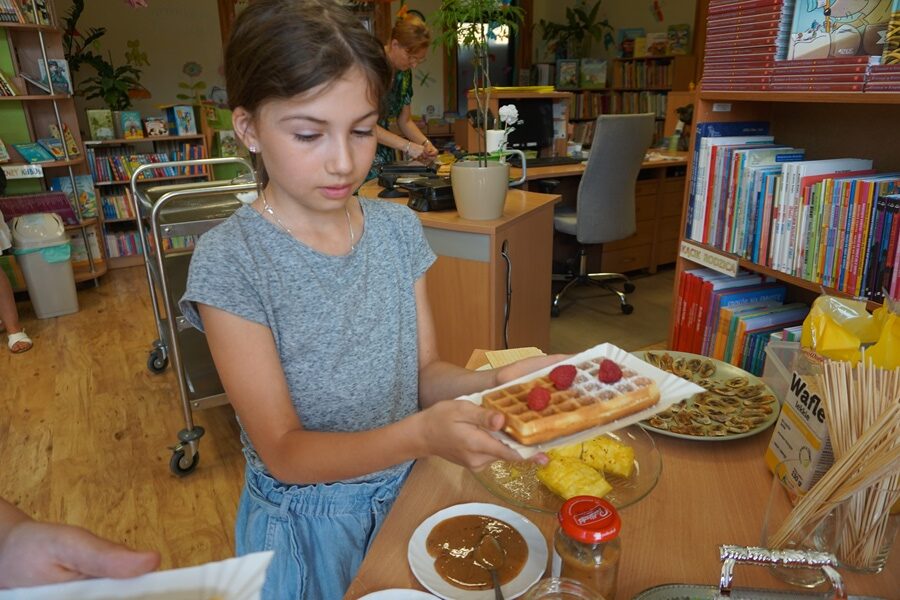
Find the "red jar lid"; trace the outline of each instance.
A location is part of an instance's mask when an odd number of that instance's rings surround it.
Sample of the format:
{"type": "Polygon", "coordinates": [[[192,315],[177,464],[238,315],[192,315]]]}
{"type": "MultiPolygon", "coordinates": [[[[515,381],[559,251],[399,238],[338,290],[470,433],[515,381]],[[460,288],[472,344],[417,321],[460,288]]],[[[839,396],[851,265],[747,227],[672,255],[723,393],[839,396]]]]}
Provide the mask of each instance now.
{"type": "Polygon", "coordinates": [[[575,496],[564,503],[558,515],[562,530],[569,537],[574,540],[585,543],[596,543],[605,542],[615,539],[619,534],[621,523],[618,513],[611,503],[605,500],[591,496],[575,496]]]}

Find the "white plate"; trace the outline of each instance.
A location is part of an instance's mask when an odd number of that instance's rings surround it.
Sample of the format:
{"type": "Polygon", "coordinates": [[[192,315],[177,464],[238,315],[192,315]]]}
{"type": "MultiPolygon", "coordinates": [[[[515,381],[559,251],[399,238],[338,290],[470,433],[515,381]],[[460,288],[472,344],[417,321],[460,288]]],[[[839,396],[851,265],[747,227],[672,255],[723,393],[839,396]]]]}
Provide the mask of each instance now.
{"type": "Polygon", "coordinates": [[[367,594],[357,600],[435,600],[437,597],[429,593],[410,589],[387,589],[367,594]]]}
{"type": "Polygon", "coordinates": [[[510,600],[523,594],[543,576],[547,565],[548,551],[547,541],[536,526],[529,520],[515,511],[494,504],[482,503],[467,503],[449,507],[434,514],[422,522],[412,534],[408,547],[408,560],[412,571],[422,585],[434,594],[447,600],[494,600],[494,590],[468,591],[453,586],[442,578],[434,568],[434,558],[427,552],[426,541],[433,528],[444,520],[461,515],[483,515],[501,520],[513,527],[523,536],[528,548],[528,558],[518,575],[511,581],[502,587],[504,597],[510,600]]]}

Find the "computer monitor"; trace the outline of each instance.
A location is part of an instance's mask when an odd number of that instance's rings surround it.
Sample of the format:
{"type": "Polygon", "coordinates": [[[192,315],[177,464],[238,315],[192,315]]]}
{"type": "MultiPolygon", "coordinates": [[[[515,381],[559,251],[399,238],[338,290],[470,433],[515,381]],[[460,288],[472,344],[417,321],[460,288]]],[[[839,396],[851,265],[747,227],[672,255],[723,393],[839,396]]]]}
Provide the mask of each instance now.
{"type": "Polygon", "coordinates": [[[501,100],[499,103],[501,107],[509,103],[515,105],[520,119],[523,123],[515,126],[514,130],[508,135],[508,147],[524,151],[531,150],[537,150],[539,156],[542,150],[553,147],[554,137],[553,101],[549,99],[517,99],[508,101],[501,100]]]}

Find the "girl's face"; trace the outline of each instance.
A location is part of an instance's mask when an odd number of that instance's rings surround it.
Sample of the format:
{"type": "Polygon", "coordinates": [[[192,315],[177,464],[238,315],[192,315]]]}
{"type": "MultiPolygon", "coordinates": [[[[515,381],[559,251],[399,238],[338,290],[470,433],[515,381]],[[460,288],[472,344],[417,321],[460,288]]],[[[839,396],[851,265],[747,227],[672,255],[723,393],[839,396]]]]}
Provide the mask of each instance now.
{"type": "Polygon", "coordinates": [[[275,99],[264,102],[259,108],[255,117],[240,107],[235,110],[234,118],[235,126],[248,146],[256,146],[262,156],[270,181],[266,192],[270,199],[277,197],[281,202],[292,201],[309,210],[326,211],[341,209],[362,182],[370,169],[376,147],[375,128],[378,116],[377,106],[371,100],[367,79],[361,71],[353,68],[340,79],[290,99],[275,99]]]}

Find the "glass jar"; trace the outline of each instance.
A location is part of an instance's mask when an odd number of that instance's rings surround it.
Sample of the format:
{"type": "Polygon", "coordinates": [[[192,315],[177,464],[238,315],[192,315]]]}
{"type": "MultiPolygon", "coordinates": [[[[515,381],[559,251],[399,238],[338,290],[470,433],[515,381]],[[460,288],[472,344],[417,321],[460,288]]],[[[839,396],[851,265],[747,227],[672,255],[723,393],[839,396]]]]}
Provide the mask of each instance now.
{"type": "Polygon", "coordinates": [[[617,586],[617,576],[621,551],[619,534],[621,525],[620,518],[615,508],[608,501],[591,496],[575,496],[564,503],[558,515],[560,525],[554,536],[552,575],[577,580],[607,600],[614,600],[617,586]]]}
{"type": "Polygon", "coordinates": [[[524,600],[604,600],[601,596],[597,594],[578,581],[565,578],[552,577],[541,580],[524,595],[524,600]]]}

